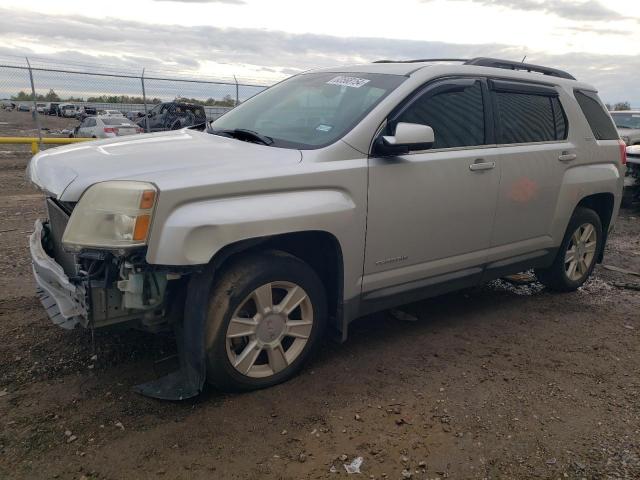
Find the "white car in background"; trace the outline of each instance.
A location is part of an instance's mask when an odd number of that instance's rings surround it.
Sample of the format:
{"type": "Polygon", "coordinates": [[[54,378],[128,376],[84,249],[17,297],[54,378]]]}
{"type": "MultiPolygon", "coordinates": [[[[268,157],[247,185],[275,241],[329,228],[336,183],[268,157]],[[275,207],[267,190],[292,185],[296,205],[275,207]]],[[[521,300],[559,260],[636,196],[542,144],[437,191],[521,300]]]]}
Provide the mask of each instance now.
{"type": "Polygon", "coordinates": [[[103,110],[101,113],[102,116],[109,116],[113,117],[114,116],[124,116],[123,113],[117,110],[103,110]]]}
{"type": "Polygon", "coordinates": [[[99,115],[85,118],[79,126],[75,128],[70,137],[99,138],[109,138],[142,133],[143,129],[130,121],[123,116],[113,116],[99,115]]]}
{"type": "Polygon", "coordinates": [[[60,116],[67,118],[75,118],[79,110],[78,106],[74,104],[60,104],[58,107],[59,113],[60,111],[60,116]]]}

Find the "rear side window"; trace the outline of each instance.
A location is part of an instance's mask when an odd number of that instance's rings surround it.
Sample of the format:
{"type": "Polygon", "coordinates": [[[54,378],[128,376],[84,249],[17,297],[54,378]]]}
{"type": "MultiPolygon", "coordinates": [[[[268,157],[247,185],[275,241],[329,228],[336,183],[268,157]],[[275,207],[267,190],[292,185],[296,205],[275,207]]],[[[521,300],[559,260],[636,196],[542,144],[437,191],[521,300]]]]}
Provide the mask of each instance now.
{"type": "Polygon", "coordinates": [[[498,91],[494,92],[496,100],[496,114],[498,118],[497,144],[506,144],[540,142],[562,140],[567,137],[567,121],[557,96],[553,95],[546,95],[542,88],[540,93],[527,93],[515,91],[498,91]]]}
{"type": "Polygon", "coordinates": [[[575,90],[574,93],[580,107],[589,124],[593,134],[597,140],[615,140],[620,137],[609,115],[599,99],[596,93],[589,91],[575,90]]]}
{"type": "Polygon", "coordinates": [[[396,122],[402,122],[422,124],[430,126],[434,131],[435,142],[433,146],[434,149],[485,145],[485,128],[482,89],[480,82],[476,82],[473,86],[462,89],[437,93],[427,92],[415,101],[402,113],[396,118],[396,122]]]}

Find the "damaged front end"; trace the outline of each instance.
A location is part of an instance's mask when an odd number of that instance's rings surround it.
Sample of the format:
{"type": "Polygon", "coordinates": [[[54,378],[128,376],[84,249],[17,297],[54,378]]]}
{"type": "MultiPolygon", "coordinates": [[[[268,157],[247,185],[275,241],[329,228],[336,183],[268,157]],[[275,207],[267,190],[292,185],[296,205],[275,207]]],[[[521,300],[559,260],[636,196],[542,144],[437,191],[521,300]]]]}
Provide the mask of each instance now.
{"type": "Polygon", "coordinates": [[[34,277],[37,284],[38,296],[53,323],[65,329],[72,329],[77,326],[92,329],[118,325],[157,333],[174,330],[177,336],[181,370],[165,378],[134,387],[138,392],[152,397],[166,399],[182,399],[197,395],[202,388],[201,373],[195,375],[186,373],[184,340],[182,321],[184,304],[185,286],[191,270],[151,265],[145,261],[146,247],[115,251],[87,249],[77,252],[66,251],[62,243],[62,238],[75,205],[48,198],[46,202],[47,220],[36,220],[34,231],[30,238],[30,247],[34,277]]]}
{"type": "Polygon", "coordinates": [[[60,240],[69,218],[68,206],[49,198],[46,202],[48,221],[37,220],[30,241],[30,245],[34,275],[39,288],[39,295],[52,321],[63,328],[71,329],[78,325],[87,328],[96,328],[125,323],[131,326],[154,332],[166,330],[171,320],[168,315],[170,300],[173,296],[170,292],[175,289],[173,284],[182,277],[181,273],[149,265],[145,262],[143,249],[128,251],[121,256],[111,252],[86,250],[76,254],[65,251],[60,240]]]}

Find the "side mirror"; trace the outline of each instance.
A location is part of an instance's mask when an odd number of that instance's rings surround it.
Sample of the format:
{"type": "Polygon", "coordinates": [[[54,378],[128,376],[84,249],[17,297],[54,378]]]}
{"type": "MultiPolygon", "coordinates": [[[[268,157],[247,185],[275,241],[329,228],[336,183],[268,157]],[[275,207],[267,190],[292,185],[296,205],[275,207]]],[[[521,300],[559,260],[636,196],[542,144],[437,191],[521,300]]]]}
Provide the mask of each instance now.
{"type": "Polygon", "coordinates": [[[433,129],[429,126],[419,124],[399,122],[396,126],[395,134],[391,136],[382,136],[377,139],[374,146],[374,153],[381,155],[400,155],[408,153],[411,151],[431,149],[435,140],[433,129]]]}

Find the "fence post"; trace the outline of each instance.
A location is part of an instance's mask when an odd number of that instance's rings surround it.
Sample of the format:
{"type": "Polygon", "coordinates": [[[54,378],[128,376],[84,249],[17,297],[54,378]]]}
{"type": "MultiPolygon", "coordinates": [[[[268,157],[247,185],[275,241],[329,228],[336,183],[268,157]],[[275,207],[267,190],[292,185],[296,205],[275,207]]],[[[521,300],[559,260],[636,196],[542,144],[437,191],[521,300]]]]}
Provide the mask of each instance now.
{"type": "Polygon", "coordinates": [[[141,81],[143,100],[144,107],[145,113],[145,129],[148,134],[150,130],[149,125],[148,109],[147,105],[145,87],[144,76],[145,68],[143,68],[141,77],[141,81]]]}
{"type": "Polygon", "coordinates": [[[235,103],[234,107],[239,105],[239,85],[236,77],[234,74],[234,78],[236,90],[236,96],[235,103]]]}
{"type": "MultiPolygon", "coordinates": [[[[42,133],[40,123],[40,121],[37,110],[37,106],[36,93],[34,83],[33,75],[30,63],[27,56],[25,58],[27,63],[29,74],[32,93],[33,105],[33,110],[32,114],[37,129],[39,141],[39,148],[42,148],[42,133]]],[[[37,149],[34,149],[32,144],[32,151],[34,154],[37,153],[37,149]]]]}

